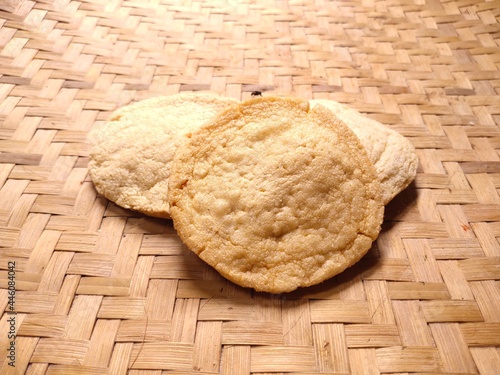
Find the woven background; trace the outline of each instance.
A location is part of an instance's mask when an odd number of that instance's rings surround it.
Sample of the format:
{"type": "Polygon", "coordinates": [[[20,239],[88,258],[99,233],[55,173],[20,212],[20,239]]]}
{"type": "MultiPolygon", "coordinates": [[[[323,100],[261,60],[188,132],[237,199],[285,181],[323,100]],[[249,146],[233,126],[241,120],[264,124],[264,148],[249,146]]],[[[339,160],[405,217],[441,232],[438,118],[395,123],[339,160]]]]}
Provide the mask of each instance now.
{"type": "Polygon", "coordinates": [[[0,307],[8,311],[8,262],[15,262],[16,368],[7,365],[9,316],[5,311],[0,321],[0,374],[39,374],[281,374],[366,374],[395,373],[500,374],[500,357],[500,1],[362,0],[343,1],[301,0],[138,1],[114,0],[1,0],[0,7],[0,307]],[[284,295],[259,294],[232,285],[184,249],[168,220],[156,220],[119,208],[97,194],[87,174],[88,131],[118,107],[148,97],[179,92],[208,90],[243,100],[254,90],[312,98],[331,98],[351,106],[407,136],[417,148],[421,166],[415,182],[388,205],[382,234],[368,255],[353,268],[319,286],[284,295]]]}

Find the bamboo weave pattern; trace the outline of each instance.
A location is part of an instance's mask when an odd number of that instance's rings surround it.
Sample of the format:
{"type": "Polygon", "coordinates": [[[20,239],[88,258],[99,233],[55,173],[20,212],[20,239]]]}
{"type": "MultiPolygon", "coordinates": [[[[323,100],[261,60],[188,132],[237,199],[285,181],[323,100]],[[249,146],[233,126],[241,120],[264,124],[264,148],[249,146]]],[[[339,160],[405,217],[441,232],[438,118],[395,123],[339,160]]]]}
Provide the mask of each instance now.
{"type": "Polygon", "coordinates": [[[471,0],[355,0],[349,1],[287,0],[131,0],[2,0],[0,4],[0,303],[4,312],[0,321],[0,374],[119,374],[142,375],[179,374],[350,374],[422,373],[431,374],[500,374],[500,366],[500,44],[500,1],[471,0]],[[383,230],[376,244],[359,264],[323,284],[286,295],[273,296],[249,292],[226,281],[183,247],[168,220],[152,219],[117,207],[96,193],[87,173],[89,131],[118,107],[144,98],[187,91],[211,91],[244,100],[255,91],[307,98],[329,98],[342,102],[404,134],[416,146],[420,161],[417,180],[387,206],[383,230]],[[15,368],[9,365],[11,316],[15,316],[15,368]],[[15,300],[9,297],[9,281],[15,280],[15,300]]]}

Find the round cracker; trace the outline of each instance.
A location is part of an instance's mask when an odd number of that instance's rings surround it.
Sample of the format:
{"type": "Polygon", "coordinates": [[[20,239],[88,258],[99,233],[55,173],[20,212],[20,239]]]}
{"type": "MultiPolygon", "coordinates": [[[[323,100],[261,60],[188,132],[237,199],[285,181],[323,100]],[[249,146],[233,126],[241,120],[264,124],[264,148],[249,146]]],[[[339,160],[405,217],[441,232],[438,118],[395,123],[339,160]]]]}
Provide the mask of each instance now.
{"type": "Polygon", "coordinates": [[[382,192],[384,204],[388,203],[414,180],[417,172],[418,162],[418,158],[414,147],[408,139],[396,131],[387,127],[375,120],[366,117],[354,109],[332,100],[323,99],[309,100],[312,107],[319,104],[329,109],[354,132],[364,146],[371,161],[374,165],[382,187],[382,192]]]}
{"type": "Polygon", "coordinates": [[[91,134],[92,147],[90,153],[89,172],[97,191],[113,202],[127,209],[132,209],[151,216],[169,218],[168,191],[168,179],[170,175],[170,166],[177,148],[186,142],[186,134],[200,127],[222,110],[240,101],[205,93],[184,93],[170,96],[155,97],[143,100],[116,110],[105,125],[91,134]]]}
{"type": "Polygon", "coordinates": [[[265,292],[280,293],[319,283],[339,273],[359,260],[368,250],[380,231],[384,208],[380,192],[380,183],[361,143],[345,124],[331,116],[331,112],[320,106],[311,110],[306,100],[264,97],[250,100],[221,113],[205,127],[193,133],[190,140],[177,154],[172,165],[169,200],[172,219],[180,237],[189,248],[228,279],[242,286],[265,292]]]}

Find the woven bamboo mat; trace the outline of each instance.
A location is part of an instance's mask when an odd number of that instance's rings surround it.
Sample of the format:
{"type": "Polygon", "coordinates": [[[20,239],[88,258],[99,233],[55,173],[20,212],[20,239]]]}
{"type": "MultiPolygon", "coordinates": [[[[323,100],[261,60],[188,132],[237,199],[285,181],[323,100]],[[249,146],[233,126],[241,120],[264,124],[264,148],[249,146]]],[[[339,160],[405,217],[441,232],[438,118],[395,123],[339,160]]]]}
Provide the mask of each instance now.
{"type": "Polygon", "coordinates": [[[119,0],[1,0],[0,9],[0,305],[4,312],[0,321],[0,374],[284,374],[370,374],[393,373],[500,374],[500,42],[500,1],[469,0],[359,0],[345,1],[301,0],[135,1],[119,0]],[[88,131],[118,107],[148,97],[187,91],[212,91],[240,99],[248,98],[253,90],[311,98],[331,98],[351,106],[407,136],[417,148],[421,166],[415,182],[388,205],[382,234],[367,256],[353,268],[319,286],[284,295],[253,294],[226,281],[183,248],[169,221],[145,217],[117,207],[96,193],[87,174],[88,131]]]}

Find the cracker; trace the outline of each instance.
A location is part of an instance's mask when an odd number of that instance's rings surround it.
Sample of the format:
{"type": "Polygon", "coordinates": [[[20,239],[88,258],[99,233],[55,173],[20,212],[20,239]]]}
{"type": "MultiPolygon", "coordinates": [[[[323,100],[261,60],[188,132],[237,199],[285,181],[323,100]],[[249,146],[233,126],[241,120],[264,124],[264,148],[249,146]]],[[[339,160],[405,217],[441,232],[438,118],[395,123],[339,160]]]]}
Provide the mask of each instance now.
{"type": "Polygon", "coordinates": [[[135,210],[151,216],[169,218],[168,193],[168,180],[170,173],[170,166],[176,149],[186,141],[186,134],[198,128],[228,106],[238,103],[237,100],[204,93],[185,93],[175,95],[150,98],[121,108],[114,112],[108,122],[91,134],[92,147],[90,153],[89,170],[90,176],[98,192],[122,207],[135,210]]]}
{"type": "Polygon", "coordinates": [[[389,128],[377,121],[364,116],[356,110],[335,101],[323,99],[310,100],[311,106],[319,104],[329,109],[353,131],[360,140],[366,150],[371,161],[374,165],[379,179],[381,183],[383,199],[385,204],[389,203],[392,199],[409,185],[414,179],[416,175],[418,164],[418,158],[414,147],[407,138],[396,131],[389,128]]]}
{"type": "Polygon", "coordinates": [[[369,249],[379,233],[384,211],[379,182],[375,170],[359,140],[345,124],[331,116],[331,112],[320,106],[310,109],[308,101],[288,98],[263,97],[249,100],[221,113],[206,126],[193,133],[189,141],[177,154],[172,165],[169,189],[170,212],[179,236],[187,246],[226,278],[242,286],[265,292],[280,293],[319,283],[341,272],[359,260],[369,249]]]}

